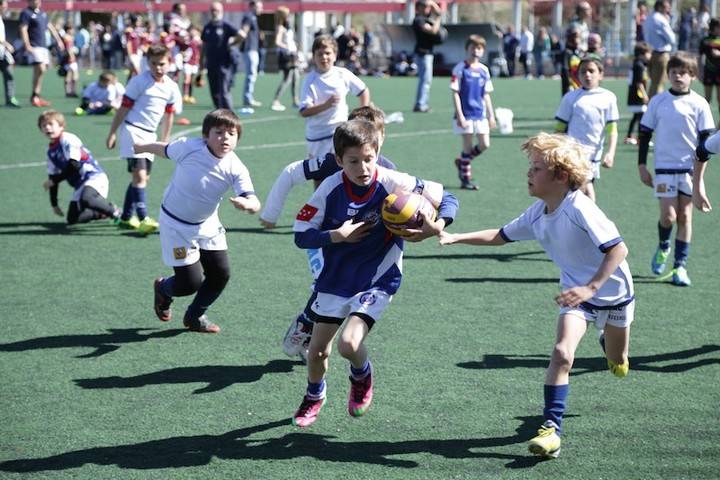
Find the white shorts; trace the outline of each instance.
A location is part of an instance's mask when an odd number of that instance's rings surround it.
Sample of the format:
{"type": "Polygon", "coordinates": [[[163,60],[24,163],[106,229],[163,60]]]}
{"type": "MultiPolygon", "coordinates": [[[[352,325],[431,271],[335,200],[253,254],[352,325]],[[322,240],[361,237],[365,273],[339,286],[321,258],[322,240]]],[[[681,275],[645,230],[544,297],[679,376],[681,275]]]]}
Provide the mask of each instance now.
{"type": "Polygon", "coordinates": [[[133,150],[133,144],[143,144],[155,142],[157,139],[157,134],[154,132],[149,132],[125,123],[122,123],[118,130],[118,140],[120,155],[121,158],[145,158],[150,161],[154,161],[154,155],[147,153],[135,153],[133,150]]]}
{"type": "Polygon", "coordinates": [[[175,69],[174,71],[181,71],[183,70],[184,60],[182,53],[177,53],[173,56],[175,69]]]}
{"type": "Polygon", "coordinates": [[[320,316],[338,320],[339,325],[351,314],[356,313],[367,315],[375,321],[379,320],[383,312],[390,303],[393,297],[384,291],[377,289],[370,289],[372,290],[360,292],[352,297],[343,297],[321,292],[317,294],[316,300],[312,303],[311,308],[313,312],[320,316]]]}
{"type": "Polygon", "coordinates": [[[643,113],[648,110],[647,109],[647,105],[628,105],[627,108],[629,112],[634,113],[643,113]]]}
{"type": "Polygon", "coordinates": [[[212,216],[200,225],[190,225],[184,224],[172,218],[161,209],[159,216],[160,234],[163,262],[170,267],[192,265],[200,260],[200,250],[227,250],[227,244],[225,230],[221,223],[217,214],[212,216]]]}
{"type": "Polygon", "coordinates": [[[327,153],[334,153],[334,149],[333,138],[332,137],[323,140],[313,141],[307,141],[308,158],[313,158],[317,157],[324,158],[327,153]]]}
{"type": "Polygon", "coordinates": [[[29,53],[28,51],[29,57],[29,64],[49,64],[50,62],[49,49],[42,47],[33,47],[29,53]]]}
{"type": "Polygon", "coordinates": [[[74,191],[71,201],[76,202],[80,200],[83,191],[85,187],[91,187],[99,193],[103,198],[107,198],[109,193],[109,179],[105,173],[99,173],[90,177],[81,187],[74,191]]]}
{"type": "Polygon", "coordinates": [[[77,72],[79,71],[78,64],[77,62],[72,62],[67,65],[67,70],[70,72],[77,72]]]}
{"type": "Polygon", "coordinates": [[[560,310],[560,315],[570,314],[583,319],[588,322],[593,322],[597,330],[603,330],[607,324],[619,328],[628,328],[634,319],[635,300],[626,305],[613,309],[587,309],[583,307],[562,307],[560,310]]]}
{"type": "Polygon", "coordinates": [[[600,173],[601,171],[601,162],[599,161],[592,161],[591,163],[591,167],[592,175],[591,180],[594,179],[599,179],[601,175],[600,173]]]}
{"type": "Polygon", "coordinates": [[[490,132],[489,123],[487,119],[483,119],[479,120],[466,120],[467,127],[463,128],[457,125],[457,121],[453,120],[453,132],[456,134],[475,134],[479,135],[484,134],[489,134],[490,132]]]}
{"type": "Polygon", "coordinates": [[[196,75],[199,71],[199,66],[197,65],[193,65],[186,63],[183,66],[183,71],[184,75],[188,76],[192,76],[196,75]]]}
{"type": "Polygon", "coordinates": [[[657,174],[653,179],[655,195],[656,198],[676,198],[680,194],[692,197],[692,176],[688,173],[677,173],[675,174],[657,174]]]}

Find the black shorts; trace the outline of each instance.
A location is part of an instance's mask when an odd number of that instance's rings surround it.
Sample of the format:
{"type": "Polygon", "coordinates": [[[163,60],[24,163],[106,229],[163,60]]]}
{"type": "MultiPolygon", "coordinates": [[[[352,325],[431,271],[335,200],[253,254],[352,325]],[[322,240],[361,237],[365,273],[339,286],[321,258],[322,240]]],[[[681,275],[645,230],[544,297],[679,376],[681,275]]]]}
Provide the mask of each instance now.
{"type": "Polygon", "coordinates": [[[127,158],[127,171],[132,172],[137,169],[138,170],[146,170],[149,176],[151,172],[153,162],[145,158],[140,158],[134,157],[132,158],[127,158]]]}
{"type": "Polygon", "coordinates": [[[278,66],[281,71],[289,70],[293,68],[297,68],[297,55],[280,51],[278,55],[278,66]]]}
{"type": "Polygon", "coordinates": [[[706,86],[713,86],[720,85],[720,71],[712,70],[710,71],[706,69],[703,73],[703,78],[702,83],[706,86]]]}

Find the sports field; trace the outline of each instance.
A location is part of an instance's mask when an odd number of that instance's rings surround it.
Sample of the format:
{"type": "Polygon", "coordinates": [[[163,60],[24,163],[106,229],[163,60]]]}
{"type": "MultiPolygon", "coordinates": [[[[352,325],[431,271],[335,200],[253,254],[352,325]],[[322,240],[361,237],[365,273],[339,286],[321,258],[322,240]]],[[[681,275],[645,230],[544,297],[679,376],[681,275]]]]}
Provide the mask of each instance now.
{"type": "MultiPolygon", "coordinates": [[[[284,356],[279,345],[289,322],[304,305],[311,285],[305,253],[294,246],[291,228],[294,215],[312,191],[310,184],[292,192],[277,230],[261,231],[257,219],[223,204],[220,215],[228,231],[233,278],[208,315],[224,329],[218,336],[185,332],[179,318],[162,325],[152,312],[152,279],[169,271],[161,262],[159,236],[140,237],[103,222],[69,228],[53,214],[44,189],[46,140],[35,127],[39,110],[27,106],[18,112],[0,108],[0,275],[3,333],[0,342],[0,478],[155,479],[593,479],[717,479],[720,474],[720,322],[718,240],[720,233],[720,167],[713,158],[705,182],[718,210],[695,217],[689,271],[694,286],[684,289],[654,280],[648,266],[656,244],[657,201],[637,177],[636,147],[619,145],[615,169],[602,171],[597,202],[616,223],[630,249],[629,261],[636,283],[637,309],[631,337],[631,375],[620,381],[608,372],[593,328],[577,352],[560,459],[540,462],[528,453],[525,444],[541,423],[543,374],[554,339],[558,272],[536,243],[526,242],[497,247],[439,247],[435,241],[406,245],[404,285],[368,339],[376,374],[375,400],[368,414],[358,420],[347,416],[347,365],[335,352],[330,361],[328,401],[316,423],[306,431],[295,428],[288,421],[303,396],[307,376],[303,364],[284,356]]],[[[405,123],[388,125],[384,153],[404,171],[444,183],[462,202],[452,232],[500,226],[523,211],[532,201],[525,190],[527,161],[518,149],[524,137],[551,128],[560,96],[559,80],[496,80],[493,104],[514,110],[516,132],[504,137],[494,132],[490,149],[473,164],[480,191],[460,191],[453,163],[461,142],[451,132],[451,106],[447,78],[434,79],[431,114],[411,114],[416,79],[366,79],[375,103],[387,112],[404,111],[405,123]]],[[[293,111],[278,113],[262,108],[246,119],[238,154],[247,165],[262,200],[284,164],[304,157],[303,120],[293,111]]],[[[122,162],[103,146],[111,117],[70,117],[76,103],[62,97],[60,81],[52,71],[45,80],[46,96],[69,117],[67,130],[80,136],[109,173],[111,201],[121,203],[129,177],[122,162]]],[[[173,164],[158,159],[147,194],[150,210],[156,213],[173,164]]],[[[204,88],[196,106],[185,107],[192,126],[174,128],[174,134],[196,134],[211,102],[204,88]]],[[[605,81],[621,100],[621,140],[630,117],[624,109],[626,80],[605,81]]],[[[257,97],[268,106],[279,77],[259,77],[257,97]]],[[[30,70],[17,68],[18,98],[27,105],[30,70]]],[[[64,210],[72,192],[65,183],[59,191],[64,210]]],[[[176,316],[180,317],[189,299],[175,301],[176,316]]]]}

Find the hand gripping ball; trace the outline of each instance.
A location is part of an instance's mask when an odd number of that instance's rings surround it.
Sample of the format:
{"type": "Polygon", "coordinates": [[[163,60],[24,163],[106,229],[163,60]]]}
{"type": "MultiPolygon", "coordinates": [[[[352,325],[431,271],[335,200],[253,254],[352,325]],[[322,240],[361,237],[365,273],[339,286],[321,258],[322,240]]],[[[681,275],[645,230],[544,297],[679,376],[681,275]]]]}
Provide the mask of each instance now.
{"type": "Polygon", "coordinates": [[[405,230],[412,229],[420,229],[424,221],[421,212],[425,211],[432,220],[435,220],[437,213],[433,205],[426,198],[419,194],[404,192],[390,194],[385,198],[382,209],[382,217],[385,227],[394,234],[403,237],[412,235],[405,230]]]}

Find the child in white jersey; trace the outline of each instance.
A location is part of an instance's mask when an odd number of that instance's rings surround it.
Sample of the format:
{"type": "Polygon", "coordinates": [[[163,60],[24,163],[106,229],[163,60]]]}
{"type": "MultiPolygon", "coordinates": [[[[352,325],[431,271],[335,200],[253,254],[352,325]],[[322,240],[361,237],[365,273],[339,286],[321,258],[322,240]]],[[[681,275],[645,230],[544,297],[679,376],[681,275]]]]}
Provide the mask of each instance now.
{"type": "Polygon", "coordinates": [[[695,159],[696,150],[715,128],[710,105],[703,97],[691,90],[691,84],[697,73],[697,64],[695,59],[684,53],[678,53],[669,59],[668,70],[671,89],[652,97],[641,120],[640,129],[638,164],[640,179],[643,184],[653,188],[660,203],[660,217],[658,223],[658,245],[651,261],[651,269],[655,275],[664,274],[671,249],[670,238],[672,234],[673,224],[677,223],[673,269],[668,274],[673,284],[687,287],[692,284],[687,271],[687,264],[692,232],[693,163],[695,159]],[[654,131],[656,132],[654,154],[655,178],[651,175],[646,166],[650,140],[654,131]]]}
{"type": "Polygon", "coordinates": [[[566,133],[584,146],[592,167],[592,176],[581,189],[594,202],[596,198],[594,187],[595,180],[600,178],[600,165],[609,169],[613,166],[617,143],[617,123],[619,119],[619,113],[615,94],[599,86],[603,76],[603,64],[599,57],[590,55],[582,59],[578,67],[580,83],[582,88],[570,91],[563,96],[556,115],[557,124],[556,131],[566,133]],[[603,146],[607,134],[608,140],[608,150],[603,158],[603,146]]]}
{"type": "Polygon", "coordinates": [[[116,75],[110,71],[106,71],[101,73],[97,81],[93,82],[84,88],[82,94],[82,102],[80,106],[76,108],[75,114],[79,116],[86,115],[100,115],[107,114],[120,107],[123,95],[125,94],[125,89],[123,85],[117,81],[116,75]]]}
{"type": "Polygon", "coordinates": [[[569,387],[569,376],[576,349],[591,321],[599,329],[605,329],[601,339],[610,371],[618,377],[625,377],[629,370],[628,352],[630,327],[634,313],[634,298],[632,278],[626,261],[627,249],[615,226],[593,202],[578,189],[586,182],[590,167],[584,147],[566,135],[541,133],[527,140],[522,147],[529,157],[528,184],[529,194],[539,199],[520,216],[502,228],[459,234],[440,233],[440,244],[502,245],[508,242],[536,239],[561,271],[561,292],[554,298],[560,308],[554,348],[545,378],[544,393],[545,404],[544,413],[545,421],[529,445],[530,452],[555,459],[560,453],[560,435],[569,387]]]}
{"type": "Polygon", "coordinates": [[[164,142],[168,141],[175,113],[182,111],[182,98],[177,84],[166,75],[169,63],[168,49],[162,45],[152,45],[146,54],[149,69],[131,78],[121,104],[114,117],[106,143],[108,149],[113,149],[116,143],[116,131],[119,138],[120,156],[127,160],[131,181],[127,189],[119,227],[136,230],[143,234],[155,232],[158,227],[158,222],[147,215],[146,194],[145,190],[151,174],[153,155],[149,153],[138,154],[133,151],[133,145],[154,142],[157,138],[156,130],[164,117],[164,123],[160,138],[164,142]]]}
{"type": "Polygon", "coordinates": [[[154,283],[154,310],[160,321],[169,321],[172,315],[171,308],[173,297],[197,294],[184,315],[184,325],[193,332],[219,333],[220,328],[209,320],[205,312],[223,291],[230,277],[225,230],[218,217],[219,204],[228,189],[232,188],[236,196],[228,198],[235,208],[251,213],[259,212],[260,203],[256,195],[247,169],[234,152],[242,130],[239,118],[231,110],[219,109],[208,113],[203,121],[202,138],[181,138],[169,144],[163,142],[135,145],[136,153],[149,153],[174,160],[176,165],[172,179],[164,192],[159,219],[163,262],[174,269],[175,276],[167,278],[157,278],[154,283]]]}
{"type": "Polygon", "coordinates": [[[344,97],[349,93],[359,96],[360,106],[370,105],[370,93],[364,82],[348,70],[344,68],[334,66],[337,55],[338,45],[334,38],[328,35],[321,35],[314,39],[312,47],[313,60],[315,67],[305,78],[302,86],[300,104],[300,115],[306,119],[305,133],[309,158],[322,157],[326,154],[334,152],[332,138],[336,127],[348,119],[348,106],[344,97]]]}

